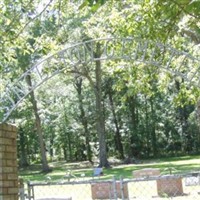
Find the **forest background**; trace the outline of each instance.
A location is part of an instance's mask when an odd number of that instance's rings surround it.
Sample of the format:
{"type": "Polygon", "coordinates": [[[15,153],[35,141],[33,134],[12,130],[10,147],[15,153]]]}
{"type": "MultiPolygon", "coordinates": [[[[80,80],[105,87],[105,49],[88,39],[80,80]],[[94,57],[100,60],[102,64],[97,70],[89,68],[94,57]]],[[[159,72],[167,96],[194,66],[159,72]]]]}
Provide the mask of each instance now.
{"type": "MultiPolygon", "coordinates": [[[[198,154],[200,150],[200,135],[198,102],[200,93],[198,86],[192,85],[188,86],[184,79],[174,76],[167,72],[158,73],[157,67],[152,65],[138,64],[130,61],[118,60],[116,61],[105,61],[101,63],[101,70],[99,75],[97,68],[98,64],[92,64],[87,69],[87,74],[82,74],[75,72],[63,71],[43,85],[37,90],[31,91],[29,96],[22,102],[9,118],[8,122],[17,124],[18,130],[18,156],[20,166],[27,166],[33,163],[42,161],[42,170],[49,171],[48,161],[63,160],[70,162],[87,160],[93,162],[99,155],[99,167],[109,167],[108,157],[112,157],[129,162],[139,159],[156,157],[198,154]],[[99,116],[100,112],[102,121],[98,122],[99,116]]],[[[157,42],[169,45],[181,51],[188,52],[196,50],[195,55],[199,55],[198,49],[200,41],[200,0],[173,0],[169,1],[159,0],[129,0],[125,1],[103,0],[96,1],[90,0],[75,1],[63,0],[36,1],[28,0],[2,0],[0,4],[0,89],[1,95],[8,85],[10,85],[39,60],[46,56],[73,44],[93,39],[116,37],[121,39],[130,37],[157,42]]],[[[27,76],[27,86],[31,86],[33,80],[27,76]]],[[[1,111],[0,118],[3,119],[3,111],[1,111]]]]}

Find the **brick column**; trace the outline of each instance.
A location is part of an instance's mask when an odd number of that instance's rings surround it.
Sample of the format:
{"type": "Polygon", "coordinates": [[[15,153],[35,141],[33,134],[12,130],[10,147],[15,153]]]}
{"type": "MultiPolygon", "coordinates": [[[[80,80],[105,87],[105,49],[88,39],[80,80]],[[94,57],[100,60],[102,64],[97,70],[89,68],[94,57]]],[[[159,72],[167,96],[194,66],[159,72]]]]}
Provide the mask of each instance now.
{"type": "Polygon", "coordinates": [[[0,124],[0,200],[18,200],[18,184],[17,155],[17,145],[16,143],[17,131],[15,126],[6,124],[0,124]]]}

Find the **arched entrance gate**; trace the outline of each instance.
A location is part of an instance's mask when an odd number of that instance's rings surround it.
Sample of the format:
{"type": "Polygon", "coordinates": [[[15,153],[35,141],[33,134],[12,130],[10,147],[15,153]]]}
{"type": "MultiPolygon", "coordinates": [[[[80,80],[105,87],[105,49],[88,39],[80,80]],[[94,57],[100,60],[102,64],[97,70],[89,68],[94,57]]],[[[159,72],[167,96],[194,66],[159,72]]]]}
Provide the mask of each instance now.
{"type": "MultiPolygon", "coordinates": [[[[72,45],[49,56],[39,61],[23,74],[16,81],[10,85],[7,85],[0,99],[0,111],[1,119],[0,136],[1,142],[7,132],[12,132],[9,134],[14,141],[12,133],[17,131],[11,126],[3,124],[8,120],[11,114],[23,100],[25,97],[42,84],[57,74],[58,74],[65,70],[70,73],[78,74],[87,77],[92,69],[88,67],[90,63],[96,62],[96,73],[100,72],[98,77],[95,78],[101,78],[101,61],[106,60],[128,60],[134,63],[142,63],[156,67],[158,71],[156,72],[166,71],[177,77],[181,77],[188,86],[189,87],[192,85],[198,87],[200,86],[200,67],[199,48],[193,49],[187,52],[180,51],[171,47],[171,46],[144,40],[133,38],[105,38],[101,39],[91,40],[72,45]],[[27,84],[27,77],[31,78],[32,82],[31,84],[27,84]]],[[[0,196],[4,200],[4,196],[15,195],[11,199],[16,199],[16,189],[8,190],[8,184],[10,188],[16,188],[16,185],[9,185],[9,180],[17,180],[15,175],[13,179],[10,178],[8,174],[11,168],[9,164],[11,161],[15,163],[13,167],[14,169],[13,175],[16,170],[16,157],[4,157],[14,143],[4,142],[9,140],[7,138],[1,143],[0,150],[0,158],[3,162],[0,165],[0,181],[1,185],[0,192],[0,196]]],[[[100,163],[102,158],[104,159],[106,152],[104,145],[100,147],[100,163]]],[[[105,138],[102,132],[99,135],[99,144],[104,143],[105,138]]],[[[96,95],[98,95],[99,85],[95,85],[96,91],[96,95]]],[[[101,121],[96,124],[101,126],[101,121]]],[[[97,104],[101,104],[101,102],[96,102],[97,104]]],[[[93,83],[97,84],[97,81],[93,83]]]]}

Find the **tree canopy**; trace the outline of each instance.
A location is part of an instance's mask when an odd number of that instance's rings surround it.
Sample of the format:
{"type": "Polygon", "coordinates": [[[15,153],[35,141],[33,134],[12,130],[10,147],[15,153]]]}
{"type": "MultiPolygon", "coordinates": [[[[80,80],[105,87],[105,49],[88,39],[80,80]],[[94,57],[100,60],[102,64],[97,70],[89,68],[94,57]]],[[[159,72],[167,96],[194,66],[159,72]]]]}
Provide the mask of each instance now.
{"type": "MultiPolygon", "coordinates": [[[[91,52],[97,60],[81,65],[71,67],[71,71],[64,70],[37,89],[30,92],[29,96],[22,102],[9,118],[8,122],[14,122],[19,127],[18,132],[19,161],[22,167],[41,160],[44,172],[49,170],[48,161],[52,160],[61,159],[68,161],[80,161],[87,160],[91,162],[98,160],[98,166],[109,167],[108,157],[114,157],[127,162],[132,162],[136,159],[163,156],[180,155],[199,153],[200,140],[199,117],[199,79],[194,77],[199,70],[200,23],[199,18],[200,2],[196,0],[139,0],[117,1],[95,0],[72,1],[64,0],[35,1],[27,0],[3,0],[0,4],[0,89],[1,95],[24,73],[40,60],[45,57],[74,44],[94,39],[107,38],[134,38],[144,41],[153,41],[149,45],[146,56],[150,51],[154,52],[155,58],[165,64],[171,58],[170,68],[178,74],[171,73],[169,69],[165,70],[151,63],[139,62],[133,60],[121,59],[100,61],[102,50],[102,44],[97,42],[91,52]],[[153,44],[159,44],[165,45],[177,52],[184,52],[197,60],[194,64],[179,54],[173,56],[164,49],[162,54],[153,44]],[[190,73],[194,78],[192,82],[188,82],[177,73],[190,73]]],[[[45,73],[50,73],[52,67],[57,68],[63,64],[59,59],[52,65],[46,64],[45,73]]],[[[37,77],[26,76],[25,85],[30,89],[37,77]]],[[[106,49],[113,48],[117,52],[126,54],[126,47],[122,53],[120,45],[116,42],[106,49]]],[[[143,55],[142,49],[136,50],[138,46],[131,44],[129,47],[143,55]]],[[[0,111],[1,119],[5,111],[0,111]]]]}

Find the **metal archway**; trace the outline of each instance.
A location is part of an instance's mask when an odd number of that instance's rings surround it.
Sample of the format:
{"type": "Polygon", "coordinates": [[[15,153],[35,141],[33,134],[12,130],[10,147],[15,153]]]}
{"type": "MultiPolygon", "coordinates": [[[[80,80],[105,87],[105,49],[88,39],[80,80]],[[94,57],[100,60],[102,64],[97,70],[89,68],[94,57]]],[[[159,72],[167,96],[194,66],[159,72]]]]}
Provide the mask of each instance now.
{"type": "Polygon", "coordinates": [[[74,69],[77,69],[74,72],[84,74],[84,67],[87,63],[99,60],[114,60],[118,59],[131,60],[135,62],[144,63],[158,67],[168,71],[171,73],[181,77],[187,82],[200,88],[200,67],[199,48],[195,50],[192,54],[180,51],[167,45],[150,41],[133,38],[102,38],[78,43],[70,46],[51,55],[39,61],[23,74],[11,85],[7,85],[0,99],[0,112],[3,113],[3,117],[2,122],[5,122],[11,114],[29,93],[34,90],[46,81],[64,70],[73,72],[74,69]],[[26,82],[26,77],[31,75],[31,79],[34,80],[32,86],[28,86],[26,82]],[[101,55],[97,55],[95,51],[97,47],[100,48],[101,55]]]}

